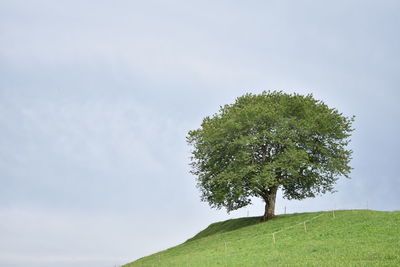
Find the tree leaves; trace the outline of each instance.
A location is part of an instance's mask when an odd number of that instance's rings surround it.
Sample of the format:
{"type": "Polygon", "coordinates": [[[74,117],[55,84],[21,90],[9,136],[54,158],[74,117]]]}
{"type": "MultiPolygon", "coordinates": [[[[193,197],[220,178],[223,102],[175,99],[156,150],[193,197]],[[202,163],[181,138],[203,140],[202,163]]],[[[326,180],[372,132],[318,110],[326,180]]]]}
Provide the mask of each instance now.
{"type": "Polygon", "coordinates": [[[217,208],[225,207],[229,211],[242,207],[250,203],[250,197],[257,196],[264,198],[268,195],[269,189],[276,186],[282,186],[285,198],[294,199],[302,199],[306,197],[312,197],[317,194],[333,191],[333,186],[340,175],[348,177],[351,170],[349,165],[352,151],[346,149],[352,129],[351,127],[354,117],[345,117],[335,109],[330,108],[321,101],[315,100],[311,94],[306,96],[275,92],[264,92],[258,95],[250,94],[237,98],[234,104],[221,106],[219,112],[210,117],[205,117],[200,128],[189,132],[187,138],[188,143],[193,147],[191,162],[192,173],[197,176],[197,184],[202,194],[202,200],[217,208]]]}

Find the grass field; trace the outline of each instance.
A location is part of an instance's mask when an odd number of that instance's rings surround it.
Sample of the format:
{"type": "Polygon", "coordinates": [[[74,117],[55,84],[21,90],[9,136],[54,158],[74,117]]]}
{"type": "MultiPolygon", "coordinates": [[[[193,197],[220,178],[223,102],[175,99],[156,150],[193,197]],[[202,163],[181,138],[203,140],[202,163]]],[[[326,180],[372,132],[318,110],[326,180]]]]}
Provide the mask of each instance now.
{"type": "Polygon", "coordinates": [[[212,224],[207,228],[184,243],[180,245],[140,259],[123,266],[125,267],[142,266],[400,266],[400,211],[386,212],[367,210],[341,210],[333,212],[321,212],[280,215],[268,222],[260,223],[260,217],[249,217],[229,220],[212,224]]]}

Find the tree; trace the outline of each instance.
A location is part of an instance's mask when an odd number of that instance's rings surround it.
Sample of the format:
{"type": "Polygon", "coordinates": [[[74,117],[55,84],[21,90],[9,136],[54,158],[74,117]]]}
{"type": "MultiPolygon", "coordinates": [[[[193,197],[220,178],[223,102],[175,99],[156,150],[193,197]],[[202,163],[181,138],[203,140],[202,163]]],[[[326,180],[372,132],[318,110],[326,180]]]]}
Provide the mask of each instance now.
{"type": "Polygon", "coordinates": [[[279,91],[269,91],[258,94],[246,94],[236,99],[234,104],[221,106],[218,113],[204,118],[199,129],[188,131],[187,142],[192,146],[191,173],[197,176],[197,185],[201,192],[202,201],[208,202],[212,208],[226,208],[228,212],[249,205],[252,197],[261,197],[265,202],[265,211],[262,220],[266,221],[274,216],[276,194],[280,187],[286,199],[302,199],[334,191],[333,185],[341,175],[349,178],[351,169],[349,165],[352,151],[346,148],[348,144],[354,117],[345,117],[334,108],[330,108],[321,101],[314,99],[312,95],[289,94],[279,91]]]}

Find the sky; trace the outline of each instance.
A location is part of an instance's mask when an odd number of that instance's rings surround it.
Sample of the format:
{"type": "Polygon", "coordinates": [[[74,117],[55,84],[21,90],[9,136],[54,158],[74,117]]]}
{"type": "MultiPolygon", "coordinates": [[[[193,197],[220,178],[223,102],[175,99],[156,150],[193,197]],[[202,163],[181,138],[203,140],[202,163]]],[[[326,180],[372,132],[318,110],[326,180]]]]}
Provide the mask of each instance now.
{"type": "Polygon", "coordinates": [[[37,1],[1,0],[0,6],[0,265],[6,267],[48,267],[52,266],[103,267],[120,265],[183,242],[213,222],[239,217],[263,215],[263,203],[255,198],[252,205],[228,214],[225,210],[214,210],[201,200],[194,176],[189,173],[190,148],[185,139],[188,131],[199,127],[203,117],[216,113],[221,105],[233,103],[235,98],[246,93],[260,93],[264,90],[280,90],[290,93],[310,94],[348,116],[356,115],[350,147],[353,151],[351,179],[341,178],[336,186],[338,192],[301,201],[287,201],[278,195],[276,211],[279,215],[286,209],[288,213],[338,209],[370,209],[390,211],[400,209],[400,180],[398,174],[400,142],[399,106],[400,62],[400,3],[394,0],[372,1],[223,1],[126,1],[73,0],[65,1],[37,1]]]}

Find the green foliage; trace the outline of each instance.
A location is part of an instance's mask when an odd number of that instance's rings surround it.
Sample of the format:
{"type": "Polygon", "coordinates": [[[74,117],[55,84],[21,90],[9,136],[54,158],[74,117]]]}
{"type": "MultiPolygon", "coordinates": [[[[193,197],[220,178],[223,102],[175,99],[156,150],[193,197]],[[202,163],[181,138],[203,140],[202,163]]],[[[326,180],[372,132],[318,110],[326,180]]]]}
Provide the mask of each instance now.
{"type": "Polygon", "coordinates": [[[259,223],[259,217],[236,219],[213,224],[190,240],[180,245],[140,259],[124,266],[126,267],[143,266],[261,266],[400,266],[400,212],[383,212],[367,210],[349,210],[345,211],[335,211],[335,219],[330,212],[306,213],[297,214],[281,215],[266,223],[259,223]],[[304,231],[304,221],[314,218],[319,215],[323,215],[307,223],[307,232],[304,231]],[[275,235],[276,243],[273,242],[272,233],[283,230],[275,235]]]}
{"type": "Polygon", "coordinates": [[[333,191],[333,186],[340,175],[348,177],[351,169],[349,162],[351,158],[351,150],[346,149],[352,129],[353,117],[345,117],[334,108],[330,108],[321,101],[315,100],[312,95],[305,96],[280,92],[264,92],[258,95],[248,94],[236,99],[234,104],[222,106],[218,113],[204,119],[199,129],[190,131],[187,137],[187,141],[193,148],[191,161],[192,173],[197,176],[197,183],[202,195],[202,200],[207,202],[213,207],[218,208],[225,207],[229,212],[247,205],[251,202],[251,197],[257,196],[266,199],[272,187],[281,187],[287,199],[302,199],[308,197],[313,197],[317,194],[333,191]]]}

